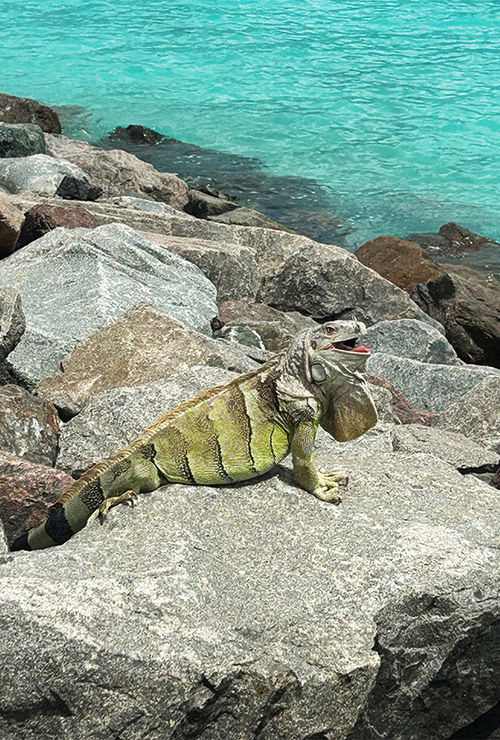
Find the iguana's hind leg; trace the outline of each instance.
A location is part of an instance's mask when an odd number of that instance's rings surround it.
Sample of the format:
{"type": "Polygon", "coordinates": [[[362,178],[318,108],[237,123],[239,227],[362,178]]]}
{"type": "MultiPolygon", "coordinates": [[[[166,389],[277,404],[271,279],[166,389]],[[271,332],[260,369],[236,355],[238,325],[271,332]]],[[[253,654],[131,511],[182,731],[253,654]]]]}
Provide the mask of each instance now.
{"type": "Polygon", "coordinates": [[[99,518],[100,523],[103,524],[110,509],[119,504],[123,503],[134,507],[137,497],[133,491],[129,490],[122,493],[122,494],[105,499],[98,509],[90,516],[87,523],[92,521],[97,518],[99,518]]]}

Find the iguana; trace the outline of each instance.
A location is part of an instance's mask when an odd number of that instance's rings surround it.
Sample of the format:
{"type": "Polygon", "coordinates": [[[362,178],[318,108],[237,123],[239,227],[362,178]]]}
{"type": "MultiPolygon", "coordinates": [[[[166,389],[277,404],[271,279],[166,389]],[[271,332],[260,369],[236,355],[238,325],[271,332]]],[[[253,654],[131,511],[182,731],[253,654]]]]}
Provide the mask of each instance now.
{"type": "Polygon", "coordinates": [[[263,475],[292,452],[294,477],[299,486],[325,502],[340,503],[339,487],[347,478],[336,472],[323,472],[314,465],[313,447],[319,424],[339,442],[355,438],[376,424],[377,412],[362,374],[370,349],[355,344],[365,326],[355,321],[336,321],[302,331],[292,341],[290,346],[261,366],[221,386],[212,388],[163,415],[127,447],[87,470],[49,510],[49,515],[43,522],[14,541],[12,550],[39,549],[62,544],[95,517],[104,518],[110,508],[121,502],[133,502],[137,494],[150,492],[169,482],[206,485],[230,484],[263,475]]]}

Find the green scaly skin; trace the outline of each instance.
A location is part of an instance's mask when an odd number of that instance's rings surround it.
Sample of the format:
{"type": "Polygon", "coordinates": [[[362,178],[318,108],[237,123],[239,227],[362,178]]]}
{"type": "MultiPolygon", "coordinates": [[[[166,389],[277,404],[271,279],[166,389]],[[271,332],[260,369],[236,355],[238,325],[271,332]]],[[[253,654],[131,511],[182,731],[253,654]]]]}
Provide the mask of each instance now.
{"type": "Polygon", "coordinates": [[[339,503],[339,485],[347,481],[341,473],[324,473],[315,466],[313,449],[319,424],[335,438],[342,441],[357,437],[376,423],[377,413],[360,370],[364,368],[369,351],[355,351],[351,346],[364,327],[353,320],[328,323],[299,333],[288,348],[258,369],[241,376],[225,385],[211,389],[162,416],[129,446],[91,468],[65,492],[63,496],[51,509],[48,517],[36,527],[15,540],[11,550],[44,548],[64,543],[96,516],[102,519],[111,507],[126,500],[132,502],[138,494],[150,492],[169,482],[205,485],[219,485],[248,480],[265,474],[292,452],[294,479],[304,489],[322,500],[339,503]]]}

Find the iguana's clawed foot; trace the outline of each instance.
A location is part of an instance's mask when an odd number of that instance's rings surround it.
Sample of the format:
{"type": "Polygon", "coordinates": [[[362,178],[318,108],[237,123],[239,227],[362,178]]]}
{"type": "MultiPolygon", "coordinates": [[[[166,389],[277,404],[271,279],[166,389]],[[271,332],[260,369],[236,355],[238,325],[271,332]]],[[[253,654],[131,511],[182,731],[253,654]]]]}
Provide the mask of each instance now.
{"type": "Polygon", "coordinates": [[[329,473],[319,471],[318,474],[319,483],[312,492],[318,499],[337,505],[341,503],[340,488],[341,485],[347,485],[348,477],[342,474],[333,472],[329,473]]]}
{"type": "Polygon", "coordinates": [[[105,499],[98,509],[89,517],[88,522],[89,523],[95,519],[99,518],[100,523],[103,524],[110,509],[119,504],[123,503],[133,507],[137,499],[136,494],[132,491],[127,491],[119,495],[105,499]]]}

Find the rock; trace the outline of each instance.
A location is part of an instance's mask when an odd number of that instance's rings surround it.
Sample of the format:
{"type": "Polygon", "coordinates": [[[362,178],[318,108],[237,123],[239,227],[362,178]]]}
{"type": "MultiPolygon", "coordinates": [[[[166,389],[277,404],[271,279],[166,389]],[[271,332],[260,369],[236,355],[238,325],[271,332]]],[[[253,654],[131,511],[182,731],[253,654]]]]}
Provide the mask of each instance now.
{"type": "Polygon", "coordinates": [[[222,245],[209,240],[183,238],[159,235],[152,233],[145,233],[146,238],[177,254],[184,259],[198,266],[203,273],[217,288],[217,301],[224,301],[242,298],[254,299],[256,295],[260,284],[260,279],[255,250],[241,245],[227,242],[222,245]]]}
{"type": "Polygon", "coordinates": [[[71,175],[80,179],[85,179],[85,173],[78,167],[63,159],[57,159],[45,154],[37,154],[31,156],[16,158],[10,158],[0,159],[0,183],[4,183],[12,193],[27,192],[43,196],[54,196],[61,182],[66,175],[71,175]]]}
{"type": "Polygon", "coordinates": [[[0,449],[0,518],[3,523],[8,540],[11,541],[45,517],[49,506],[59,499],[66,488],[74,482],[72,478],[62,471],[34,463],[4,451],[0,449]]]}
{"type": "Polygon", "coordinates": [[[448,340],[452,344],[460,358],[466,362],[500,367],[500,279],[494,275],[485,275],[465,266],[451,265],[441,265],[447,271],[439,277],[425,285],[418,285],[412,293],[412,297],[420,307],[444,326],[448,340]]]}
{"type": "Polygon", "coordinates": [[[42,129],[38,125],[32,124],[10,124],[0,123],[0,158],[4,158],[23,157],[35,154],[45,153],[45,142],[42,129]]]}
{"type": "Polygon", "coordinates": [[[103,192],[102,188],[89,182],[86,178],[82,180],[71,175],[65,175],[59,185],[55,195],[64,199],[86,201],[92,201],[96,200],[102,196],[103,192]]]}
{"type": "Polygon", "coordinates": [[[36,397],[17,385],[5,385],[0,388],[0,449],[9,452],[32,462],[50,466],[54,464],[58,448],[59,420],[56,410],[51,404],[36,397]]]}
{"type": "Polygon", "coordinates": [[[23,212],[12,200],[10,196],[0,191],[0,259],[9,255],[14,251],[16,243],[24,216],[23,212]]]}
{"type": "Polygon", "coordinates": [[[59,227],[70,229],[81,227],[88,228],[94,228],[99,224],[90,212],[80,205],[54,205],[43,203],[29,209],[25,214],[16,245],[16,249],[21,248],[59,227]]]}
{"type": "Polygon", "coordinates": [[[236,373],[217,367],[196,365],[185,370],[171,373],[163,379],[134,386],[111,388],[92,396],[83,410],[62,428],[57,466],[65,471],[78,475],[95,463],[110,456],[123,447],[128,445],[158,418],[184,401],[195,397],[208,388],[224,384],[237,377],[236,373]]]}
{"type": "Polygon", "coordinates": [[[481,379],[472,389],[464,393],[440,415],[436,422],[436,426],[441,429],[447,429],[458,432],[474,441],[500,453],[500,375],[492,375],[481,379]]]}
{"type": "Polygon", "coordinates": [[[46,135],[46,151],[54,157],[61,157],[75,164],[85,172],[91,182],[101,187],[106,196],[142,193],[182,210],[188,200],[187,194],[188,188],[185,182],[173,174],[157,171],[153,166],[122,150],[105,150],[92,146],[86,142],[73,140],[63,136],[46,135]]]}
{"type": "Polygon", "coordinates": [[[470,390],[474,386],[493,374],[498,377],[493,368],[485,368],[424,363],[415,360],[382,353],[377,353],[368,360],[367,366],[370,371],[387,379],[399,390],[404,394],[410,403],[420,408],[439,414],[470,390]]]}
{"type": "Polygon", "coordinates": [[[13,351],[19,342],[25,330],[26,325],[25,318],[21,302],[21,296],[17,291],[9,287],[0,287],[0,363],[13,351]]]}
{"type": "Polygon", "coordinates": [[[188,202],[184,210],[195,217],[206,219],[212,216],[217,216],[227,212],[238,208],[238,204],[222,198],[191,188],[188,192],[188,202]]]}
{"type": "Polygon", "coordinates": [[[275,353],[280,351],[287,346],[294,335],[304,328],[316,326],[314,320],[295,312],[284,313],[262,303],[254,303],[242,300],[219,302],[219,316],[222,323],[219,330],[224,326],[232,329],[248,327],[257,333],[262,340],[266,349],[275,353]]]}
{"type": "Polygon", "coordinates": [[[141,385],[148,382],[167,378],[174,372],[199,364],[205,364],[242,372],[250,370],[256,366],[238,346],[218,342],[199,333],[144,303],[129,311],[112,324],[93,334],[75,348],[61,363],[61,370],[39,384],[38,393],[51,402],[60,410],[64,418],[68,418],[78,412],[90,397],[110,388],[141,385]]]}
{"type": "Polygon", "coordinates": [[[401,424],[415,424],[430,425],[438,417],[435,413],[424,411],[411,405],[407,398],[386,379],[379,376],[372,372],[367,372],[365,375],[366,380],[373,386],[382,388],[388,391],[391,397],[391,403],[395,419],[401,424]]]}
{"type": "Polygon", "coordinates": [[[12,202],[10,197],[0,192],[0,259],[10,254],[14,251],[16,242],[21,226],[23,219],[23,211],[12,202]]]}
{"type": "Polygon", "coordinates": [[[160,143],[166,137],[154,130],[141,125],[134,125],[132,124],[125,127],[119,126],[114,129],[109,135],[110,139],[115,139],[124,140],[136,143],[154,145],[160,143]]]}
{"type": "Polygon", "coordinates": [[[112,224],[92,229],[55,229],[0,263],[0,285],[11,285],[21,292],[27,326],[26,333],[9,359],[32,386],[54,372],[60,360],[82,340],[93,332],[113,322],[125,311],[143,300],[148,300],[157,308],[207,334],[211,334],[210,320],[216,313],[215,288],[195,266],[153,243],[126,226],[112,224]]]}
{"type": "Polygon", "coordinates": [[[106,213],[110,204],[114,208],[119,208],[123,219],[123,208],[157,214],[161,216],[174,216],[181,218],[190,219],[189,215],[182,212],[165,203],[157,201],[144,197],[122,196],[114,196],[101,201],[98,205],[97,213],[106,213]]]}
{"type": "Polygon", "coordinates": [[[491,480],[491,485],[496,488],[500,490],[500,466],[499,466],[491,480]]]}
{"type": "Polygon", "coordinates": [[[401,320],[382,321],[368,328],[360,338],[361,343],[365,344],[374,352],[382,352],[425,362],[452,365],[460,363],[454,350],[442,333],[427,323],[414,319],[399,319],[401,320]]]}
{"type": "Polygon", "coordinates": [[[439,231],[439,235],[448,241],[450,250],[455,253],[460,253],[469,249],[479,249],[483,246],[488,245],[495,244],[494,240],[474,233],[466,228],[453,222],[450,222],[440,227],[439,231]]]}
{"type": "MultiPolygon", "coordinates": [[[[215,489],[172,485],[141,498],[137,508],[117,507],[102,528],[94,522],[62,547],[39,553],[14,554],[0,566],[1,673],[10,677],[0,684],[0,733],[5,740],[80,737],[140,736],[153,740],[194,737],[288,740],[325,737],[356,739],[375,736],[419,740],[448,737],[490,709],[497,702],[498,622],[498,496],[492,487],[471,478],[465,479],[451,467],[425,454],[386,453],[373,457],[361,452],[342,461],[351,479],[341,507],[328,506],[290,485],[289,472],[239,487],[215,489]]],[[[332,454],[326,446],[319,452],[323,463],[332,454]]]]}
{"type": "Polygon", "coordinates": [[[11,124],[25,124],[29,123],[38,125],[44,131],[50,133],[57,134],[61,134],[61,126],[57,115],[54,110],[34,100],[26,98],[22,98],[6,94],[0,92],[0,121],[11,124]]]}
{"type": "Polygon", "coordinates": [[[266,228],[284,231],[290,231],[286,227],[263,214],[247,207],[237,207],[233,209],[227,209],[218,215],[211,215],[207,216],[208,220],[219,222],[219,223],[266,228]]]}
{"type": "Polygon", "coordinates": [[[391,236],[381,236],[362,245],[356,252],[356,256],[361,263],[374,270],[395,285],[404,290],[410,292],[420,283],[425,283],[436,278],[441,275],[443,271],[418,244],[391,236]]]}
{"type": "Polygon", "coordinates": [[[414,424],[393,426],[391,430],[392,444],[395,451],[406,453],[425,453],[436,457],[448,463],[462,472],[469,472],[485,470],[493,471],[498,461],[498,455],[492,451],[468,438],[463,434],[452,431],[414,424]]]}
{"type": "Polygon", "coordinates": [[[404,240],[416,243],[422,247],[433,256],[437,253],[446,253],[446,251],[449,247],[449,241],[445,237],[433,232],[427,232],[423,233],[410,233],[404,240]]]}

